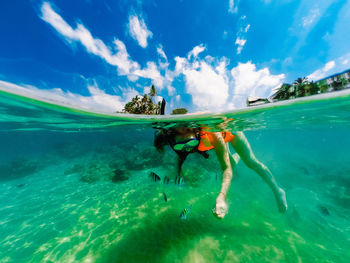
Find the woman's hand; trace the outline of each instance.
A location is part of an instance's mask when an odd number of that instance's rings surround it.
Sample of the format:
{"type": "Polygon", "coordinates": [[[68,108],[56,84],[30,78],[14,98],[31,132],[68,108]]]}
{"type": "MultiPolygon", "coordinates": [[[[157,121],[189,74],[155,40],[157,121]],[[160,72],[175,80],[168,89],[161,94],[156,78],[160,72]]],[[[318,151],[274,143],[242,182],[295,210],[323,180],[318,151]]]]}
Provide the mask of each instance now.
{"type": "Polygon", "coordinates": [[[220,219],[224,218],[224,217],[228,212],[228,206],[225,199],[226,199],[224,193],[222,192],[220,192],[216,200],[216,207],[213,209],[213,213],[216,217],[220,219]]]}

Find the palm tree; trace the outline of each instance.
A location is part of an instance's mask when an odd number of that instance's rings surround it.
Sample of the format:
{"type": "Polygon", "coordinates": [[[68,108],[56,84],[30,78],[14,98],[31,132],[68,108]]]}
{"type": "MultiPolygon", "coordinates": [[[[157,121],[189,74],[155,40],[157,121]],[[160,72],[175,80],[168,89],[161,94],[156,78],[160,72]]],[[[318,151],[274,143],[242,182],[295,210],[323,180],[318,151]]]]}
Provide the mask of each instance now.
{"type": "MultiPolygon", "coordinates": [[[[157,95],[157,91],[154,85],[152,84],[150,88],[150,91],[148,95],[151,97],[151,100],[154,104],[155,102],[154,96],[155,98],[157,95]]],[[[158,114],[156,111],[154,114],[158,114]]]]}
{"type": "Polygon", "coordinates": [[[305,84],[309,82],[307,78],[307,77],[300,78],[300,77],[296,79],[293,84],[296,85],[305,84]]]}
{"type": "Polygon", "coordinates": [[[319,88],[317,84],[313,81],[312,80],[310,84],[309,82],[310,87],[309,92],[310,90],[310,95],[318,94],[319,92],[319,88]]]}
{"type": "Polygon", "coordinates": [[[154,85],[152,83],[149,94],[152,98],[153,97],[157,96],[157,91],[154,85]]]}
{"type": "Polygon", "coordinates": [[[290,99],[290,89],[292,86],[290,84],[284,83],[280,86],[280,88],[269,98],[274,101],[278,100],[285,100],[290,99]]]}
{"type": "Polygon", "coordinates": [[[335,90],[339,90],[344,89],[344,88],[347,83],[346,79],[343,77],[341,76],[337,78],[336,81],[333,82],[334,91],[335,90]]]}
{"type": "Polygon", "coordinates": [[[159,114],[160,112],[160,107],[161,109],[160,103],[156,104],[151,99],[157,95],[156,87],[153,84],[150,89],[150,90],[149,94],[146,94],[141,97],[137,95],[129,102],[124,106],[123,112],[127,113],[136,114],[145,114],[150,115],[159,114]]]}
{"type": "Polygon", "coordinates": [[[296,91],[296,97],[301,97],[305,96],[306,91],[305,90],[305,86],[310,83],[309,82],[307,78],[305,77],[301,78],[298,78],[294,81],[293,86],[295,87],[296,91]]]}

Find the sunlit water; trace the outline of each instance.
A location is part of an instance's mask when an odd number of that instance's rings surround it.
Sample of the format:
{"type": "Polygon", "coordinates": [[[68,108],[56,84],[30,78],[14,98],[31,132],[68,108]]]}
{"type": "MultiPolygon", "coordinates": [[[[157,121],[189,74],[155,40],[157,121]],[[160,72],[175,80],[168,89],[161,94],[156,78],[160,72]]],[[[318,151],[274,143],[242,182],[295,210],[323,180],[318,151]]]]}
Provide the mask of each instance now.
{"type": "Polygon", "coordinates": [[[329,98],[322,96],[258,108],[251,108],[231,113],[190,117],[151,119],[129,118],[104,114],[94,114],[53,105],[1,92],[0,103],[0,262],[294,262],[350,262],[350,98],[349,92],[344,91],[329,98]],[[168,127],[180,122],[187,125],[210,126],[213,130],[224,129],[244,131],[258,159],[268,166],[280,184],[286,191],[289,208],[286,214],[279,214],[272,193],[263,181],[241,161],[234,172],[235,177],[228,194],[229,212],[223,220],[216,219],[211,213],[220,185],[220,167],[213,152],[207,161],[199,155],[190,155],[184,166],[185,185],[179,187],[173,183],[166,185],[151,180],[148,174],[152,171],[162,177],[173,177],[175,172],[175,155],[168,147],[164,155],[158,154],[152,145],[155,125],[168,127]],[[179,218],[181,211],[191,204],[193,208],[185,221],[179,218]],[[168,196],[166,203],[162,192],[168,196]]]}

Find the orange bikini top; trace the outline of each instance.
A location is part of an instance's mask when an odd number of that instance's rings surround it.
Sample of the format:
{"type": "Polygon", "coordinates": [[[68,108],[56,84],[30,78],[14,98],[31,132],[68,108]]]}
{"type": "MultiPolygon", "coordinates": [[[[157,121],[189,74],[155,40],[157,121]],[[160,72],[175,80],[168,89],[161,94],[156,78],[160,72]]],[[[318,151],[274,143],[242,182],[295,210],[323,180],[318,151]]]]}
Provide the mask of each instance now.
{"type": "MultiPolygon", "coordinates": [[[[213,135],[212,137],[212,132],[202,131],[200,131],[200,142],[198,146],[198,150],[201,151],[207,151],[214,148],[214,147],[212,144],[214,140],[213,135]]],[[[221,132],[225,142],[226,143],[234,139],[235,136],[230,132],[221,132]]]]}

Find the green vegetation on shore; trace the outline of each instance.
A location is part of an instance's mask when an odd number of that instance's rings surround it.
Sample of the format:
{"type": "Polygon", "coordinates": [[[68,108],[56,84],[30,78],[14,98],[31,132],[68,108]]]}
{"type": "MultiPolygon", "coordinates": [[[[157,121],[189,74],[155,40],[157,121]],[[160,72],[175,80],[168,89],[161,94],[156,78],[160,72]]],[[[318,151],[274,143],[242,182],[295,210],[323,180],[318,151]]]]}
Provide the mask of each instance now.
{"type": "Polygon", "coordinates": [[[348,70],[343,72],[327,77],[317,81],[308,81],[307,77],[297,78],[292,84],[284,83],[280,86],[274,94],[268,98],[255,98],[255,97],[247,99],[247,105],[252,106],[266,103],[303,97],[323,93],[341,90],[343,89],[350,88],[350,70],[348,70]]]}
{"type": "Polygon", "coordinates": [[[297,78],[292,84],[288,84],[284,83],[279,89],[271,98],[274,101],[284,100],[302,97],[328,92],[335,91],[347,88],[350,84],[350,70],[333,75],[315,82],[314,81],[310,81],[305,77],[301,78],[297,78]]]}
{"type": "Polygon", "coordinates": [[[171,112],[172,115],[181,114],[185,114],[189,111],[185,108],[179,108],[172,110],[172,114],[171,112]]]}
{"type": "Polygon", "coordinates": [[[154,85],[152,85],[150,89],[150,90],[149,94],[145,94],[141,97],[137,95],[129,102],[124,106],[123,113],[137,114],[154,115],[158,115],[160,114],[161,106],[161,101],[156,104],[155,104],[152,99],[153,98],[158,94],[154,85]]]}

